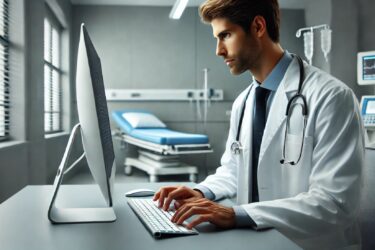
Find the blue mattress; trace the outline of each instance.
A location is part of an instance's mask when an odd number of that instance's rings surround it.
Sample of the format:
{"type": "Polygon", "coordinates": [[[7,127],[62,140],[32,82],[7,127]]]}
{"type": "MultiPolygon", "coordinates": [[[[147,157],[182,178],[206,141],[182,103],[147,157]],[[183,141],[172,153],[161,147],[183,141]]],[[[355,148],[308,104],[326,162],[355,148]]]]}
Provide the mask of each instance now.
{"type": "Polygon", "coordinates": [[[121,130],[128,135],[138,139],[162,145],[170,145],[193,144],[207,144],[209,141],[207,135],[197,134],[183,133],[171,130],[167,128],[134,128],[124,119],[122,115],[126,112],[134,112],[147,113],[149,112],[141,111],[127,110],[125,111],[113,111],[112,116],[114,120],[121,130]]]}

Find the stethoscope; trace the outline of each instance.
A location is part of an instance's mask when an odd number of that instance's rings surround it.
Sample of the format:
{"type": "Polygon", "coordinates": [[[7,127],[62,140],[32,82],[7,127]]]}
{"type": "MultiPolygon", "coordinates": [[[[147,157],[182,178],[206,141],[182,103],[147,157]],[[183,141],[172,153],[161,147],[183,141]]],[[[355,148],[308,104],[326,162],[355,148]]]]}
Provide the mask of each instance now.
{"type": "MultiPolygon", "coordinates": [[[[300,72],[298,89],[297,93],[293,96],[291,98],[288,102],[286,110],[286,119],[287,121],[284,136],[282,156],[280,163],[284,165],[290,164],[291,165],[297,165],[301,158],[303,150],[305,133],[308,111],[306,99],[304,95],[301,92],[302,87],[304,79],[304,67],[302,59],[296,55],[292,56],[296,57],[299,65],[299,72],[300,72]],[[285,155],[286,147],[286,139],[288,132],[288,127],[290,116],[290,109],[295,105],[300,105],[302,109],[302,114],[304,122],[302,137],[302,141],[298,158],[296,161],[291,160],[287,160],[285,155]],[[296,103],[297,99],[302,99],[302,103],[296,103]]],[[[253,86],[252,84],[245,98],[243,103],[239,122],[237,132],[236,139],[231,145],[231,150],[232,154],[237,155],[241,154],[243,148],[239,140],[244,115],[246,107],[246,102],[253,86]]]]}

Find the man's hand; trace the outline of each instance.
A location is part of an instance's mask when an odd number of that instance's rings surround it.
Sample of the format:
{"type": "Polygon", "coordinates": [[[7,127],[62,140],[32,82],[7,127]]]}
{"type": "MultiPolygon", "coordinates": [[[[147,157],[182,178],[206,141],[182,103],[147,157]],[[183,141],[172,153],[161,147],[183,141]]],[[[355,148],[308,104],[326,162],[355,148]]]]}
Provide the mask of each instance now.
{"type": "Polygon", "coordinates": [[[197,199],[203,198],[203,196],[201,192],[197,191],[185,186],[169,186],[161,188],[154,196],[153,199],[154,201],[159,200],[159,204],[158,202],[159,207],[166,211],[169,207],[171,202],[175,199],[176,201],[175,205],[176,209],[187,201],[193,201],[197,199]]]}
{"type": "Polygon", "coordinates": [[[226,207],[214,202],[207,199],[201,198],[191,202],[187,202],[180,207],[171,218],[171,221],[178,224],[182,224],[185,220],[195,215],[198,217],[186,226],[190,229],[201,223],[205,222],[209,222],[223,228],[229,229],[235,227],[235,213],[233,208],[226,207]]]}

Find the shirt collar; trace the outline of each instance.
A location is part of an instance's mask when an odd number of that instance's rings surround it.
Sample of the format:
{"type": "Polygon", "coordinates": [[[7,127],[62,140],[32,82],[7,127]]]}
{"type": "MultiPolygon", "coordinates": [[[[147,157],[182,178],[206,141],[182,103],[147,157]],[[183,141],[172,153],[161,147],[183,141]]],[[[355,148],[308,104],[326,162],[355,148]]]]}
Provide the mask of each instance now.
{"type": "MultiPolygon", "coordinates": [[[[292,60],[292,56],[286,49],[282,57],[276,65],[271,72],[266,78],[261,86],[262,87],[267,89],[271,91],[276,91],[284,76],[288,67],[292,60]]],[[[256,87],[260,86],[259,81],[258,83],[255,79],[254,82],[256,87]]]]}

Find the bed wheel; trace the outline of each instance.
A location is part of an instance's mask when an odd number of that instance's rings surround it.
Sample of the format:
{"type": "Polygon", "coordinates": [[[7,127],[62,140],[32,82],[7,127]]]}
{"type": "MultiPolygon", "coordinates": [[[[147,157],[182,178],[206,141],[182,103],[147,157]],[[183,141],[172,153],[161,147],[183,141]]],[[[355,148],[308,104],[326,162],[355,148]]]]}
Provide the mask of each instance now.
{"type": "Polygon", "coordinates": [[[150,175],[149,177],[149,181],[152,182],[157,182],[158,181],[158,177],[155,175],[150,175]]]}
{"type": "Polygon", "coordinates": [[[124,168],[124,171],[125,175],[129,175],[128,176],[132,174],[132,166],[128,165],[127,164],[124,168]]]}
{"type": "Polygon", "coordinates": [[[197,175],[195,174],[190,174],[189,177],[190,182],[196,182],[197,180],[197,175]]]}

